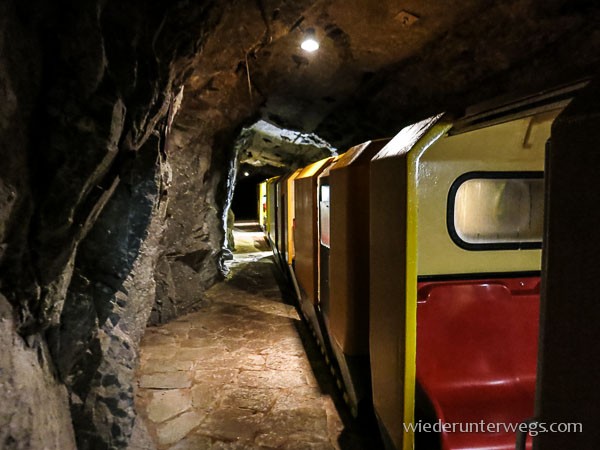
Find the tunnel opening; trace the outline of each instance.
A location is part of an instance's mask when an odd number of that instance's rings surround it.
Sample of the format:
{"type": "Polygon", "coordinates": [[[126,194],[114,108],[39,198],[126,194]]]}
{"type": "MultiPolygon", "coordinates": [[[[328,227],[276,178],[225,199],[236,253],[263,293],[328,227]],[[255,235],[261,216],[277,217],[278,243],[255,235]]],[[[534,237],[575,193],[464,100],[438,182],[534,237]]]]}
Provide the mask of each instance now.
{"type": "Polygon", "coordinates": [[[284,175],[289,172],[319,159],[337,154],[335,148],[315,134],[283,128],[273,123],[264,120],[260,120],[242,129],[236,139],[234,145],[236,164],[235,179],[232,180],[231,202],[228,227],[228,241],[236,240],[232,232],[233,221],[259,221],[259,199],[258,184],[272,177],[284,175]]]}
{"type": "Polygon", "coordinates": [[[248,177],[237,182],[234,192],[231,208],[235,216],[236,220],[251,221],[258,221],[258,212],[257,208],[258,202],[258,183],[262,181],[262,177],[248,177]]]}

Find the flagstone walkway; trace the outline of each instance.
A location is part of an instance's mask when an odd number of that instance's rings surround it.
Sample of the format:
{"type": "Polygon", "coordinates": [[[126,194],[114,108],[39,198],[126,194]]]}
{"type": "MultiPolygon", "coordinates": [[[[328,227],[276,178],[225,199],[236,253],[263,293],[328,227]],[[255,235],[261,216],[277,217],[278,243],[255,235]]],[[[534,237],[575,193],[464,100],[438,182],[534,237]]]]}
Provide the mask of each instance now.
{"type": "Polygon", "coordinates": [[[142,342],[138,383],[137,408],[154,442],[145,444],[148,449],[169,450],[240,449],[374,449],[369,437],[357,432],[348,417],[328,370],[294,307],[284,301],[277,279],[280,275],[261,232],[243,231],[236,231],[236,253],[228,279],[208,291],[207,298],[200,310],[162,326],[148,328],[142,342]]]}

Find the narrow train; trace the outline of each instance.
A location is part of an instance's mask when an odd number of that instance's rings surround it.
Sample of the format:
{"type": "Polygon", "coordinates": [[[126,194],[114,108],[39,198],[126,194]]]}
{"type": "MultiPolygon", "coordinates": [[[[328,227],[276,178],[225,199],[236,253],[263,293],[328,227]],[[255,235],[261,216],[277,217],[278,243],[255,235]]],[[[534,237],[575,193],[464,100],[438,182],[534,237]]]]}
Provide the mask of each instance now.
{"type": "Polygon", "coordinates": [[[259,218],[276,257],[295,287],[298,305],[335,371],[353,415],[365,407],[373,407],[386,447],[398,449],[515,449],[515,431],[464,430],[458,424],[519,424],[533,416],[539,328],[541,249],[544,221],[544,173],[545,147],[551,135],[551,126],[581,85],[577,85],[526,99],[472,110],[459,118],[444,113],[403,128],[392,140],[374,140],[354,147],[339,156],[327,158],[286,175],[269,179],[260,186],[259,218]],[[416,424],[449,424],[430,434],[416,428],[416,424]]]}

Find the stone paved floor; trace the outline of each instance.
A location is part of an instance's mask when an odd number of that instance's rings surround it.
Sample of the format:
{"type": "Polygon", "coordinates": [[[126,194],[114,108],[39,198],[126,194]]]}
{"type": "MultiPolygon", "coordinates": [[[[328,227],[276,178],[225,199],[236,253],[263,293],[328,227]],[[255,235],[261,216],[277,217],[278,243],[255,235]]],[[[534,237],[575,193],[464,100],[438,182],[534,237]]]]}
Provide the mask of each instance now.
{"type": "Polygon", "coordinates": [[[208,291],[208,299],[200,310],[163,326],[148,329],[142,343],[137,409],[145,422],[154,443],[136,446],[166,450],[238,449],[370,449],[378,447],[374,440],[349,419],[322,358],[293,306],[285,302],[276,279],[279,274],[261,233],[237,231],[236,236],[236,254],[228,279],[208,291]]]}

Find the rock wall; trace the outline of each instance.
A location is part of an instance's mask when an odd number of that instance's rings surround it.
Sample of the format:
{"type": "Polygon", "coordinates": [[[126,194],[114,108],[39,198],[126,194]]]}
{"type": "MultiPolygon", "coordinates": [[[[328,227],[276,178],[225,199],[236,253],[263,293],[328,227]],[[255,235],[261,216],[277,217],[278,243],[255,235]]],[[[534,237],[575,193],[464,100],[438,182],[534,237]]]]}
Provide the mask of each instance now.
{"type": "Polygon", "coordinates": [[[40,18],[34,16],[24,23],[22,19],[23,11],[10,2],[1,2],[0,7],[0,90],[2,97],[0,104],[0,378],[0,448],[11,450],[23,450],[49,448],[75,449],[75,441],[66,389],[57,378],[43,335],[34,332],[25,337],[18,331],[26,324],[37,323],[31,310],[39,310],[41,291],[33,261],[34,257],[30,232],[35,206],[32,180],[34,169],[31,159],[31,153],[36,140],[30,132],[38,108],[37,103],[42,87],[42,57],[36,31],[40,18]],[[23,60],[23,54],[30,57],[23,60]]]}
{"type": "Polygon", "coordinates": [[[133,398],[137,347],[152,308],[153,321],[162,322],[191,309],[201,301],[201,292],[222,276],[227,214],[235,177],[234,141],[242,126],[250,124],[264,98],[250,83],[247,59],[274,38],[285,33],[309,1],[298,2],[279,10],[277,2],[269,6],[269,15],[278,20],[271,24],[263,1],[210,2],[191,5],[185,1],[171,1],[65,0],[53,5],[39,0],[10,1],[0,3],[0,89],[5,97],[0,108],[0,283],[6,329],[0,379],[7,404],[15,406],[1,420],[11,425],[0,446],[10,448],[44,448],[38,437],[45,433],[63,448],[95,449],[125,448],[136,426],[133,398]],[[43,411],[27,407],[39,392],[44,385],[46,405],[43,411]],[[26,359],[32,382],[15,385],[24,365],[26,359]],[[224,52],[222,41],[233,43],[224,52]]]}
{"type": "Polygon", "coordinates": [[[136,422],[133,401],[137,348],[156,296],[154,274],[163,232],[170,178],[165,145],[175,112],[174,99],[201,44],[214,22],[211,1],[190,9],[184,2],[158,2],[98,0],[48,2],[15,0],[0,3],[0,134],[0,337],[3,346],[0,361],[0,447],[11,449],[74,448],[85,449],[125,449],[136,422]]]}
{"type": "Polygon", "coordinates": [[[226,246],[227,211],[231,198],[235,176],[235,155],[233,143],[242,122],[252,115],[254,103],[250,101],[243,77],[234,75],[211,80],[211,87],[198,94],[186,95],[181,113],[176,118],[168,148],[168,158],[173,172],[163,249],[156,275],[158,287],[157,300],[152,317],[152,323],[165,322],[199,305],[202,299],[202,292],[221,278],[224,272],[223,259],[226,246]],[[201,97],[214,97],[213,106],[204,111],[198,111],[186,103],[197,100],[196,96],[201,97]],[[214,111],[231,111],[231,115],[219,114],[214,111]],[[215,96],[215,91],[222,91],[222,96],[215,96]]]}
{"type": "Polygon", "coordinates": [[[70,419],[66,388],[57,381],[53,369],[53,365],[46,345],[40,336],[30,336],[27,342],[17,333],[12,307],[4,297],[0,295],[0,370],[0,380],[0,447],[5,450],[22,450],[52,448],[68,450],[75,449],[75,439],[70,419]]]}
{"type": "Polygon", "coordinates": [[[85,240],[80,244],[75,261],[72,278],[60,319],[60,325],[51,329],[49,333],[53,356],[60,374],[71,394],[71,406],[79,448],[125,448],[132,433],[135,419],[134,400],[134,373],[138,360],[138,346],[155,298],[154,270],[158,259],[158,245],[161,239],[166,208],[166,198],[163,194],[168,186],[168,165],[161,160],[160,139],[153,135],[138,152],[130,172],[121,181],[85,240]]]}
{"type": "Polygon", "coordinates": [[[301,17],[302,11],[314,3],[309,0],[292,2],[265,2],[237,1],[221,5],[221,15],[198,56],[185,86],[181,111],[176,118],[168,147],[168,158],[173,170],[173,186],[170,192],[163,252],[156,272],[157,300],[151,319],[152,323],[161,323],[190,310],[200,304],[204,290],[223,276],[223,257],[227,255],[226,244],[227,213],[235,182],[235,141],[243,127],[256,121],[257,112],[266,99],[253,83],[250,62],[262,48],[285,35],[301,17]]]}
{"type": "MultiPolygon", "coordinates": [[[[206,66],[200,66],[205,73],[201,75],[194,73],[185,87],[181,111],[175,120],[167,151],[173,174],[173,187],[170,193],[167,215],[167,224],[162,253],[156,272],[157,296],[150,323],[163,323],[198,306],[202,299],[202,292],[223,276],[222,260],[225,246],[226,208],[230,180],[234,178],[233,141],[237,128],[252,112],[257,100],[251,99],[243,78],[244,74],[215,68],[220,64],[232,64],[216,48],[220,39],[212,37],[204,50],[204,55],[210,63],[206,66]]],[[[221,22],[215,35],[236,29],[232,23],[221,22]]]]}

